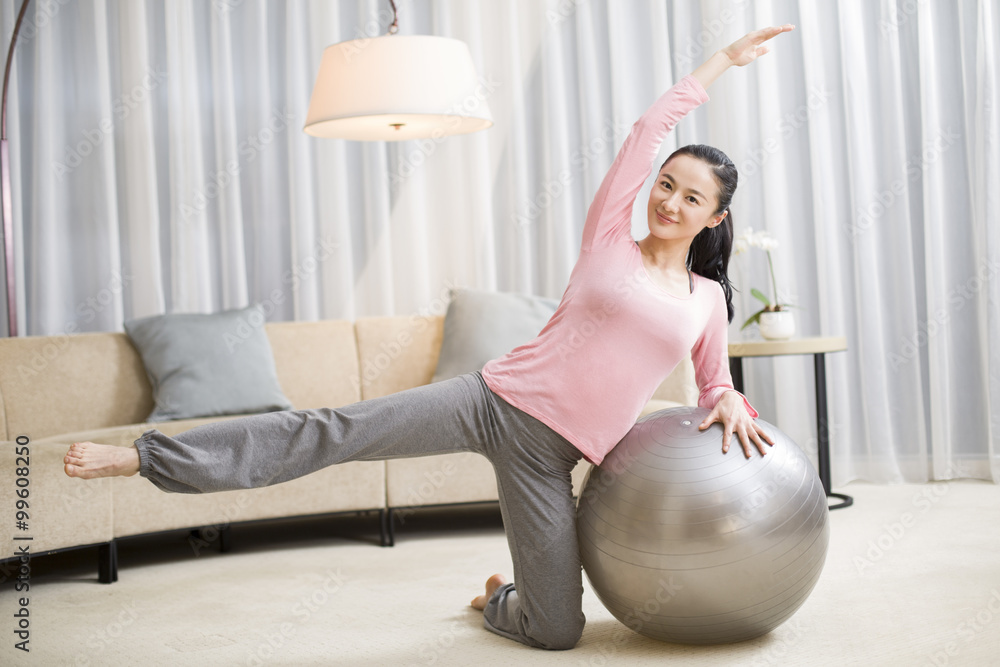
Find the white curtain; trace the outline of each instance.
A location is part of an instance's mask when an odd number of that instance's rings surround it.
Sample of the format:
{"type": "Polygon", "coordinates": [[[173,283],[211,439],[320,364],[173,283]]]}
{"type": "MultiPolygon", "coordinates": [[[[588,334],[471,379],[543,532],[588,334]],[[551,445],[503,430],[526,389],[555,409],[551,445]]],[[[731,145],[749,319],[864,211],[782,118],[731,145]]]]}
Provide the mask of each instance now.
{"type": "MultiPolygon", "coordinates": [[[[314,139],[301,131],[322,48],[331,43],[385,33],[389,4],[380,0],[36,0],[21,31],[12,69],[9,116],[20,334],[122,330],[122,320],[166,312],[209,312],[265,301],[273,321],[443,312],[451,285],[561,296],[578,253],[580,233],[589,201],[632,123],[660,93],[717,49],[752,28],[790,21],[798,29],[775,40],[773,52],[751,67],[730,71],[708,91],[713,99],[680,124],[661,152],[692,142],[714,144],[730,155],[742,173],[733,208],[737,234],[750,227],[772,231],[782,245],[772,253],[782,298],[795,305],[801,335],[844,335],[850,349],[827,357],[834,486],[856,479],[890,482],[969,477],[1000,480],[1000,289],[1000,201],[1000,97],[997,71],[1000,13],[995,0],[755,0],[425,0],[399,1],[400,34],[439,34],[468,42],[497,125],[485,132],[435,141],[364,143],[314,139]]],[[[814,453],[816,440],[811,357],[746,360],[746,389],[762,416],[814,453]]],[[[757,336],[739,326],[756,307],[749,288],[769,285],[764,256],[735,256],[729,270],[739,292],[730,340],[757,336]]],[[[9,39],[20,0],[0,0],[2,32],[9,39]]],[[[637,239],[647,233],[641,205],[633,223],[637,239]]]]}

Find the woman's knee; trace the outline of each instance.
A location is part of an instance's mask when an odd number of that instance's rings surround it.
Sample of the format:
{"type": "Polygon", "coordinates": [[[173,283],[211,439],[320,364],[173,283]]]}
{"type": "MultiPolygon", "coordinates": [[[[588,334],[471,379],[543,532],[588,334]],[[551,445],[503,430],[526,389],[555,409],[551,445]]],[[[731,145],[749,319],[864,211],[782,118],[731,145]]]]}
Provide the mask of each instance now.
{"type": "Polygon", "coordinates": [[[532,638],[543,648],[550,650],[566,650],[571,649],[580,641],[585,623],[585,618],[581,612],[578,617],[561,618],[558,623],[551,624],[536,636],[532,638]]]}

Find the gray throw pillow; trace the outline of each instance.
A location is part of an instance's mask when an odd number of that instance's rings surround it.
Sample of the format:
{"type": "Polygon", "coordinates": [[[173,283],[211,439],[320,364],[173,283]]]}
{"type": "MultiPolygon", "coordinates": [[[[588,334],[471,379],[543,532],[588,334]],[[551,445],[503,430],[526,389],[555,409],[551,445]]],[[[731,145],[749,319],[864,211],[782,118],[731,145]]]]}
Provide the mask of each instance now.
{"type": "Polygon", "coordinates": [[[155,406],[146,421],[157,422],[202,417],[256,413],[290,409],[292,405],[284,395],[278,381],[272,350],[264,328],[265,317],[261,304],[212,314],[169,314],[129,320],[124,323],[125,330],[140,354],[153,390],[155,406]]]}
{"type": "Polygon", "coordinates": [[[445,316],[441,353],[432,382],[438,382],[481,369],[486,363],[535,338],[558,308],[558,300],[528,295],[463,289],[452,290],[452,298],[445,316]]]}

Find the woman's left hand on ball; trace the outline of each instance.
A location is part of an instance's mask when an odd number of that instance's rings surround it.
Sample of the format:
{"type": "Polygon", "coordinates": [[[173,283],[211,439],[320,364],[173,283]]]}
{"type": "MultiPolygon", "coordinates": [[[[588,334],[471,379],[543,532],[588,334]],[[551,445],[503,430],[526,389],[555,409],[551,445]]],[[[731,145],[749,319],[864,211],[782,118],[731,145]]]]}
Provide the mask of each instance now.
{"type": "Polygon", "coordinates": [[[768,445],[773,445],[775,441],[756,422],[747,411],[741,394],[735,391],[726,391],[706,418],[699,426],[699,431],[708,428],[712,423],[719,422],[724,426],[723,449],[724,453],[728,452],[732,435],[734,431],[738,436],[746,457],[751,458],[751,442],[755,444],[761,455],[766,455],[765,441],[768,445]]]}

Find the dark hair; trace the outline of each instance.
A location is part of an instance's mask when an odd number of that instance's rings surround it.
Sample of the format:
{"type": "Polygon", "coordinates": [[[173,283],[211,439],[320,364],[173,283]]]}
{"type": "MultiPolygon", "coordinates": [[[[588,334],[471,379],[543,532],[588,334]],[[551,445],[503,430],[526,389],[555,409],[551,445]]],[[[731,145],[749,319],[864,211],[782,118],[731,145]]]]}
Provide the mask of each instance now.
{"type": "MultiPolygon", "coordinates": [[[[693,272],[720,283],[726,299],[728,322],[732,322],[735,310],[732,303],[733,289],[727,274],[733,239],[733,219],[730,210],[724,221],[714,227],[706,227],[692,241],[686,261],[688,268],[693,272]]],[[[719,187],[718,206],[713,215],[718,215],[728,209],[737,186],[738,174],[734,164],[725,153],[713,147],[700,144],[692,144],[676,149],[659,168],[661,169],[677,155],[687,155],[701,160],[711,166],[714,178],[719,187]]]]}

